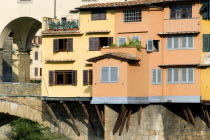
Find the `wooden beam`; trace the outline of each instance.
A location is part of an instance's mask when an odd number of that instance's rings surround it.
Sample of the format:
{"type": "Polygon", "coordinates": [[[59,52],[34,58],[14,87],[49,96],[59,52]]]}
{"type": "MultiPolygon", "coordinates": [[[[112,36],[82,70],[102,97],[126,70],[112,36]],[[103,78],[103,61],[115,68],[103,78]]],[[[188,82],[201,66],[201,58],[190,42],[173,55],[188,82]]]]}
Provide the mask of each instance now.
{"type": "Polygon", "coordinates": [[[102,118],[102,114],[100,114],[100,109],[99,111],[98,105],[94,105],[98,115],[100,121],[104,131],[104,123],[102,118]]]}
{"type": "Polygon", "coordinates": [[[80,136],[80,133],[78,129],[74,120],[74,118],[70,110],[64,101],[62,104],[64,107],[66,111],[73,123],[75,132],[76,132],[77,136],[80,136]]]}
{"type": "Polygon", "coordinates": [[[210,127],[210,120],[209,113],[205,105],[203,105],[203,107],[205,114],[204,114],[206,117],[207,122],[207,126],[210,127]]]}
{"type": "Polygon", "coordinates": [[[116,122],[113,130],[113,135],[117,132],[120,126],[123,115],[125,110],[125,106],[123,104],[121,107],[121,112],[119,114],[116,122]]]}
{"type": "Polygon", "coordinates": [[[188,105],[187,104],[185,105],[189,116],[192,124],[193,125],[195,126],[195,121],[192,113],[188,105]]]}
{"type": "Polygon", "coordinates": [[[88,123],[89,123],[93,132],[96,137],[97,135],[97,134],[93,125],[90,119],[90,117],[86,107],[84,103],[82,102],[81,101],[82,105],[82,108],[84,112],[87,119],[88,119],[88,123]]]}
{"type": "Polygon", "coordinates": [[[142,108],[144,107],[140,106],[139,108],[138,117],[138,124],[140,125],[141,120],[142,108]]]}
{"type": "Polygon", "coordinates": [[[123,115],[122,121],[119,132],[119,136],[121,136],[124,126],[124,125],[126,121],[128,110],[129,109],[126,109],[124,114],[123,115]]]}
{"type": "Polygon", "coordinates": [[[46,108],[50,115],[53,119],[53,120],[59,129],[59,131],[61,131],[60,128],[60,124],[53,111],[51,107],[50,108],[50,104],[44,101],[43,103],[45,104],[46,108]]]}
{"type": "Polygon", "coordinates": [[[129,128],[131,115],[132,113],[132,109],[130,109],[128,116],[127,122],[126,125],[126,132],[128,132],[129,128]]]}
{"type": "Polygon", "coordinates": [[[187,122],[190,123],[190,120],[186,110],[184,105],[182,103],[182,109],[185,116],[187,122]]]}

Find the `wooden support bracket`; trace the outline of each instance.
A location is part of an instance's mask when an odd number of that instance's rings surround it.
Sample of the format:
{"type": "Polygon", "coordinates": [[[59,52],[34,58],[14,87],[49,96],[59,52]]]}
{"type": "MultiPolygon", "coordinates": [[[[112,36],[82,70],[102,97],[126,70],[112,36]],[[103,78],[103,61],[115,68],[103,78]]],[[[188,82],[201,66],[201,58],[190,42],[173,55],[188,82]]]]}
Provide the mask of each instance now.
{"type": "Polygon", "coordinates": [[[182,109],[185,116],[187,122],[190,123],[190,120],[188,115],[184,104],[182,104],[182,109]]]}
{"type": "Polygon", "coordinates": [[[50,108],[50,104],[44,101],[43,103],[46,105],[46,108],[50,115],[53,119],[53,120],[58,128],[59,128],[59,131],[61,131],[60,128],[60,124],[53,111],[51,107],[50,108]]]}
{"type": "Polygon", "coordinates": [[[140,125],[141,120],[141,116],[143,107],[141,106],[139,107],[138,118],[138,124],[140,125]]]}
{"type": "Polygon", "coordinates": [[[62,104],[64,107],[66,111],[73,123],[75,132],[76,132],[77,136],[80,136],[80,133],[78,129],[74,120],[74,118],[70,110],[64,101],[63,103],[62,101],[62,104]]]}
{"type": "Polygon", "coordinates": [[[99,108],[98,109],[98,105],[94,105],[98,115],[100,121],[104,131],[104,122],[102,117],[102,113],[101,115],[99,108]]]}
{"type": "Polygon", "coordinates": [[[93,125],[90,119],[90,117],[86,107],[84,103],[82,101],[81,104],[82,102],[82,107],[87,119],[88,119],[88,123],[89,123],[93,132],[96,137],[97,135],[97,134],[93,125]]]}
{"type": "Polygon", "coordinates": [[[208,127],[210,127],[210,120],[209,113],[206,106],[204,105],[202,106],[204,111],[204,115],[206,116],[207,124],[208,127]]]}
{"type": "Polygon", "coordinates": [[[130,109],[129,112],[127,121],[126,126],[126,132],[128,132],[130,124],[130,120],[132,112],[132,109],[130,109]]]}
{"type": "Polygon", "coordinates": [[[195,122],[192,112],[187,104],[185,105],[189,116],[192,124],[193,125],[195,126],[195,122]]]}
{"type": "Polygon", "coordinates": [[[122,119],[125,109],[125,107],[123,104],[121,107],[121,112],[119,114],[116,122],[113,130],[113,135],[117,132],[120,126],[122,119]]]}
{"type": "Polygon", "coordinates": [[[128,111],[128,109],[125,109],[125,113],[123,115],[122,121],[120,126],[119,135],[120,137],[121,135],[124,127],[124,123],[125,124],[128,111]]]}

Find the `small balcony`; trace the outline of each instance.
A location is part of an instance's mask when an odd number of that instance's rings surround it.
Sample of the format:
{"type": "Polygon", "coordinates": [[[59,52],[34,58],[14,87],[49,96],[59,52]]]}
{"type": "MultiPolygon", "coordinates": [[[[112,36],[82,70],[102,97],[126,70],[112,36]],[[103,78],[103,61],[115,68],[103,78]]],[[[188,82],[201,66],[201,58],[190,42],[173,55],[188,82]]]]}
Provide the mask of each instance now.
{"type": "Polygon", "coordinates": [[[175,33],[184,32],[200,32],[200,18],[198,17],[194,18],[186,19],[164,19],[163,32],[166,33],[172,33],[177,32],[175,33]]]}
{"type": "Polygon", "coordinates": [[[47,17],[43,18],[43,31],[75,31],[79,30],[79,20],[75,19],[67,19],[66,21],[62,21],[58,19],[52,18],[45,18],[47,17]]]}

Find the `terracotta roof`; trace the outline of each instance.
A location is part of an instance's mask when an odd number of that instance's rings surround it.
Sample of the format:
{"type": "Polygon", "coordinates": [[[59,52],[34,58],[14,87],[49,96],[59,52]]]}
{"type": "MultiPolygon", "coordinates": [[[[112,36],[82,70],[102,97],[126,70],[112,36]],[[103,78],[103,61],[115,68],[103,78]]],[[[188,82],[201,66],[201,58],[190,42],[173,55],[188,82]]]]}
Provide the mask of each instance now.
{"type": "Polygon", "coordinates": [[[76,30],[78,31],[43,31],[42,34],[43,36],[47,36],[60,35],[82,35],[84,34],[79,32],[81,31],[76,30]]]}
{"type": "Polygon", "coordinates": [[[199,64],[163,64],[161,65],[157,65],[160,67],[168,67],[181,66],[199,66],[199,64]]]}
{"type": "Polygon", "coordinates": [[[92,31],[88,31],[85,33],[89,34],[100,33],[110,33],[112,31],[104,30],[96,30],[92,31]]]}
{"type": "Polygon", "coordinates": [[[120,52],[110,52],[99,56],[88,59],[87,61],[92,62],[96,62],[103,59],[107,58],[111,58],[123,61],[128,61],[126,62],[131,61],[139,61],[141,60],[134,55],[124,53],[120,52]]]}
{"type": "Polygon", "coordinates": [[[60,63],[67,62],[75,62],[75,60],[70,60],[72,59],[66,60],[58,60],[46,59],[48,60],[44,60],[48,63],[57,63],[62,62],[60,63]]]}
{"type": "Polygon", "coordinates": [[[158,33],[158,35],[169,35],[172,34],[170,35],[175,34],[197,34],[201,32],[199,31],[182,31],[180,32],[166,32],[158,33]]]}
{"type": "Polygon", "coordinates": [[[119,2],[105,3],[99,3],[84,5],[77,8],[75,9],[81,9],[96,8],[105,8],[114,7],[112,8],[116,7],[131,6],[142,5],[146,5],[156,3],[169,2],[184,1],[191,1],[189,0],[136,0],[134,1],[119,2]]]}

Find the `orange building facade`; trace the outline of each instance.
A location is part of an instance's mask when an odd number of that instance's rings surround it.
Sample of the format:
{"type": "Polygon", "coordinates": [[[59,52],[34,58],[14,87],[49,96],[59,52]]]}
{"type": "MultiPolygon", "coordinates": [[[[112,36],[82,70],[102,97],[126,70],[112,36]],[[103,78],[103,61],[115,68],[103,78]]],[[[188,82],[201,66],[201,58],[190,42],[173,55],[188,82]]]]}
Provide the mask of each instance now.
{"type": "MultiPolygon", "coordinates": [[[[201,103],[201,69],[200,65],[202,56],[202,36],[200,33],[200,14],[199,12],[202,5],[198,2],[181,2],[172,2],[148,4],[140,4],[114,7],[115,11],[115,34],[116,46],[120,46],[125,43],[129,42],[129,38],[133,40],[140,40],[142,46],[139,52],[135,47],[115,47],[105,48],[101,50],[101,55],[93,58],[88,59],[88,61],[93,62],[93,69],[92,104],[118,104],[169,103],[201,103]]],[[[113,8],[111,4],[106,4],[103,8],[113,8]]],[[[101,8],[101,5],[95,5],[90,8],[97,8],[97,6],[101,8]]]]}

